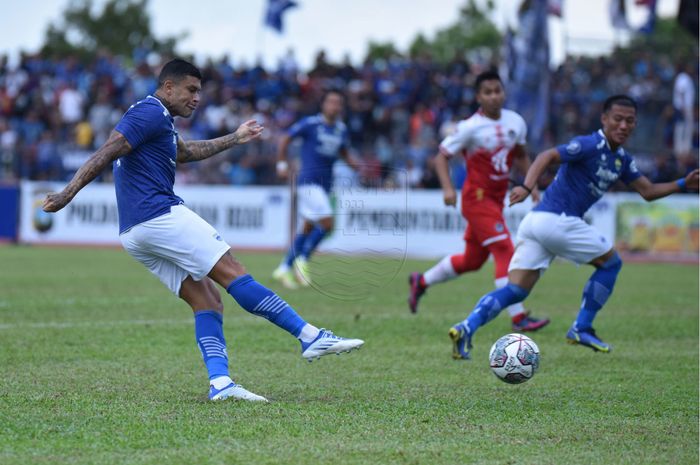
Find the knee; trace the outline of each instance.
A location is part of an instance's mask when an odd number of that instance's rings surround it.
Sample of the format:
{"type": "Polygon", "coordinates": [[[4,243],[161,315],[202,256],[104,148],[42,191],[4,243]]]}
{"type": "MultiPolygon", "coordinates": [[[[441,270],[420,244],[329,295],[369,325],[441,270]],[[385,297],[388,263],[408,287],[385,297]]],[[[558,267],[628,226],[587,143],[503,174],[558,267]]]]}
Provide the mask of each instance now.
{"type": "Polygon", "coordinates": [[[508,238],[495,242],[489,246],[489,252],[493,255],[495,260],[500,260],[502,259],[509,262],[514,252],[514,248],[512,243],[509,237],[508,238]]]}
{"type": "Polygon", "coordinates": [[[613,251],[613,255],[604,262],[597,267],[601,269],[613,271],[618,272],[622,269],[623,262],[617,251],[613,251]]]}
{"type": "Polygon", "coordinates": [[[453,255],[451,258],[451,262],[454,270],[459,274],[477,270],[481,268],[481,267],[488,257],[488,254],[486,254],[482,257],[474,254],[465,253],[460,255],[453,255]]]}
{"type": "Polygon", "coordinates": [[[333,229],[334,225],[334,221],[333,217],[329,217],[327,218],[323,218],[323,219],[319,221],[319,225],[324,229],[327,231],[331,231],[333,229]]]}
{"type": "Polygon", "coordinates": [[[247,270],[239,261],[235,259],[230,252],[225,253],[210,272],[208,276],[224,288],[230,284],[233,280],[246,274],[247,274],[247,270]]]}

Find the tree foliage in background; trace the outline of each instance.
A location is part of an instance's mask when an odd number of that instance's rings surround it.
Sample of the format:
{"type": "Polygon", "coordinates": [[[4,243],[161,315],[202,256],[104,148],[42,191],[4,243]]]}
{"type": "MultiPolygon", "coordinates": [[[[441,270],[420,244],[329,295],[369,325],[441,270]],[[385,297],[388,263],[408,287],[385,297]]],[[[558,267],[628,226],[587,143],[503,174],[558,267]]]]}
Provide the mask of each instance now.
{"type": "Polygon", "coordinates": [[[92,58],[99,50],[106,50],[116,55],[131,57],[135,49],[139,48],[167,54],[172,54],[178,39],[177,37],[156,38],[151,28],[151,19],[147,11],[148,0],[108,0],[101,11],[96,12],[92,0],[71,0],[63,14],[62,22],[49,24],[41,51],[42,55],[62,57],[72,55],[85,59],[92,58]]]}
{"type": "Polygon", "coordinates": [[[411,56],[416,56],[428,53],[437,61],[443,63],[450,61],[457,55],[469,50],[482,48],[487,49],[494,53],[499,49],[502,41],[502,35],[489,18],[489,14],[494,8],[492,0],[487,1],[483,9],[478,6],[474,0],[469,0],[460,10],[458,20],[447,28],[438,30],[433,40],[427,39],[421,35],[416,36],[408,51],[411,56]]]}
{"type": "Polygon", "coordinates": [[[641,52],[649,52],[654,54],[667,55],[675,62],[684,61],[690,61],[697,62],[698,56],[698,40],[688,30],[681,26],[675,18],[658,18],[653,33],[648,35],[640,34],[633,39],[628,46],[623,49],[616,50],[616,54],[622,55],[624,57],[641,52]]]}
{"type": "Polygon", "coordinates": [[[368,45],[368,49],[365,60],[373,61],[379,59],[388,59],[392,56],[401,55],[392,42],[375,42],[370,40],[368,45]]]}
{"type": "MultiPolygon", "coordinates": [[[[483,8],[479,7],[474,0],[468,0],[460,10],[457,22],[443,29],[438,30],[432,40],[420,33],[415,37],[405,54],[412,57],[430,55],[436,61],[440,63],[447,63],[456,56],[475,49],[487,49],[493,54],[499,49],[502,39],[501,34],[488,16],[493,9],[493,0],[488,0],[483,8]]],[[[401,55],[392,42],[380,43],[370,42],[366,56],[368,60],[380,58],[386,59],[393,55],[401,55]]]]}

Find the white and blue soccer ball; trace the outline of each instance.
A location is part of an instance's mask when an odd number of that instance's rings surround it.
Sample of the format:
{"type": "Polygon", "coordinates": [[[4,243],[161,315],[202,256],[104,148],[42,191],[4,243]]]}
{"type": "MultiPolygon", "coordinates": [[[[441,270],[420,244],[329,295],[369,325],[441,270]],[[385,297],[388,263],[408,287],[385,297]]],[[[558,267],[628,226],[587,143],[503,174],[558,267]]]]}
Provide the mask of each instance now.
{"type": "Polygon", "coordinates": [[[532,378],[539,368],[540,352],[538,347],[533,340],[526,336],[516,333],[512,333],[502,337],[495,342],[490,350],[489,357],[490,366],[494,374],[503,381],[510,384],[520,384],[532,378]]]}

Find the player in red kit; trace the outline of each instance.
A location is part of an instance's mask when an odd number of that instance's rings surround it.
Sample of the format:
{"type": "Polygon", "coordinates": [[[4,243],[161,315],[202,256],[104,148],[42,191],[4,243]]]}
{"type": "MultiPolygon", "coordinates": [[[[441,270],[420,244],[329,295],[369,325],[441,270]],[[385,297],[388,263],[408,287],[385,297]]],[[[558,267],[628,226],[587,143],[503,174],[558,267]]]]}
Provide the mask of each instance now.
{"type": "MultiPolygon", "coordinates": [[[[514,248],[503,217],[504,198],[507,192],[511,168],[515,167],[525,175],[530,163],[524,147],[526,139],[527,127],[522,117],[514,112],[503,108],[505,94],[502,82],[496,72],[486,72],[477,76],[475,84],[476,98],[480,106],[479,110],[469,118],[458,123],[456,131],[441,142],[436,160],[436,169],[443,191],[445,205],[456,206],[456,192],[450,179],[448,159],[460,153],[464,155],[467,165],[467,176],[461,192],[461,204],[462,214],[468,223],[465,235],[466,247],[463,253],[447,256],[423,274],[416,272],[410,274],[409,281],[410,286],[409,307],[413,313],[417,312],[418,301],[429,286],[452,279],[458,275],[480,269],[489,256],[493,254],[495,265],[495,286],[500,287],[507,285],[508,267],[514,248]]],[[[538,319],[529,315],[520,303],[508,307],[514,331],[535,331],[549,324],[549,319],[538,319]]],[[[540,196],[534,187],[531,195],[536,202],[540,196]]]]}

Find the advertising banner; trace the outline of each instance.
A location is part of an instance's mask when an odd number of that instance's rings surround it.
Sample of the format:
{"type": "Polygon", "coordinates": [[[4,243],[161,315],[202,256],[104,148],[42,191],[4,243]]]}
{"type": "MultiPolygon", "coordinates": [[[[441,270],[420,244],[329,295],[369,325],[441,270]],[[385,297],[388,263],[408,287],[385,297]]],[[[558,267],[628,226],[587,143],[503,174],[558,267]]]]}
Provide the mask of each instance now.
{"type": "MultiPolygon", "coordinates": [[[[288,239],[289,209],[289,191],[285,188],[275,187],[184,186],[177,189],[177,194],[184,200],[186,205],[215,227],[224,239],[234,248],[270,248],[277,249],[285,247],[288,239]]],[[[40,207],[47,192],[60,190],[64,184],[31,182],[27,181],[21,187],[20,241],[27,243],[79,244],[120,245],[118,234],[118,216],[114,186],[110,184],[93,184],[85,187],[66,208],[54,214],[44,213],[40,207]]]]}

